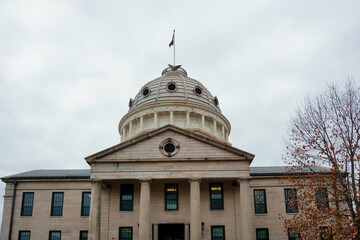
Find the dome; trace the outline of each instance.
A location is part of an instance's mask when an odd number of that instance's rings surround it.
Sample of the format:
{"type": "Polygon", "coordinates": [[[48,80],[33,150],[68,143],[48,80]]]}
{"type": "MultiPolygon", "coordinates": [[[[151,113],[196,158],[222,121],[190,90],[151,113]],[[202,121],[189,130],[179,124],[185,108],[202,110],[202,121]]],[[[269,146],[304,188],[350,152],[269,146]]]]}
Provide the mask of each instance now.
{"type": "Polygon", "coordinates": [[[169,67],[162,72],[162,76],[147,83],[142,87],[134,99],[129,101],[130,112],[140,107],[159,102],[185,102],[204,105],[216,111],[221,112],[219,106],[217,97],[215,97],[198,81],[187,76],[187,72],[181,67],[174,71],[169,67]]]}
{"type": "Polygon", "coordinates": [[[180,65],[176,66],[169,65],[169,67],[163,70],[161,76],[145,84],[136,95],[134,99],[131,98],[129,102],[129,111],[121,120],[119,124],[119,131],[122,141],[124,141],[143,133],[149,131],[156,129],[165,125],[170,124],[223,141],[227,141],[231,126],[227,119],[221,113],[217,97],[212,95],[202,83],[194,79],[187,76],[187,72],[180,65]]]}

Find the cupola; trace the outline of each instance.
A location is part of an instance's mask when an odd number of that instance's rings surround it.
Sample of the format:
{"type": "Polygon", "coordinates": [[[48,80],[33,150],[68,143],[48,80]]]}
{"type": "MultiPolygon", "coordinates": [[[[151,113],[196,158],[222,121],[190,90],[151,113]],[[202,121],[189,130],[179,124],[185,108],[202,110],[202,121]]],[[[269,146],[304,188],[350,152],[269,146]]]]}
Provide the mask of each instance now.
{"type": "Polygon", "coordinates": [[[222,115],[217,97],[212,95],[202,83],[192,78],[188,77],[186,70],[181,67],[181,65],[175,66],[170,65],[163,70],[161,76],[145,84],[136,95],[134,99],[129,99],[129,111],[121,120],[119,124],[119,132],[121,136],[121,141],[128,140],[143,133],[156,129],[165,125],[170,124],[223,141],[227,141],[231,128],[229,121],[222,115]]]}

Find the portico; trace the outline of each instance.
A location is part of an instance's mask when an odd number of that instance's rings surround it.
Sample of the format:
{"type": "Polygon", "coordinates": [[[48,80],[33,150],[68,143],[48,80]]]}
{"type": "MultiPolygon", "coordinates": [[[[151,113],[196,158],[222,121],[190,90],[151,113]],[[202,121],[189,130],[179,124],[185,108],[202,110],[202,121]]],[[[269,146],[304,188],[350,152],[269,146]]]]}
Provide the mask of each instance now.
{"type": "MultiPolygon", "coordinates": [[[[202,182],[200,178],[190,178],[187,185],[190,190],[190,195],[187,195],[188,199],[187,206],[181,206],[181,208],[189,209],[190,216],[179,216],[179,212],[175,213],[176,216],[171,218],[170,222],[165,222],[170,218],[160,217],[158,213],[154,218],[159,220],[152,221],[151,215],[154,214],[152,207],[154,201],[158,201],[158,198],[151,200],[151,184],[154,182],[150,179],[142,180],[137,180],[140,187],[139,206],[139,213],[134,217],[138,217],[138,232],[139,240],[160,239],[164,234],[159,233],[159,225],[165,228],[167,224],[175,226],[176,224],[176,229],[182,229],[183,234],[179,234],[183,240],[203,239],[204,225],[210,223],[202,216],[201,209],[201,195],[205,198],[207,194],[201,194],[201,190],[200,186],[202,182]]],[[[240,192],[239,197],[240,201],[237,203],[240,208],[240,213],[237,217],[241,220],[239,226],[235,226],[240,233],[241,239],[253,239],[252,227],[251,214],[251,204],[250,193],[248,185],[248,179],[238,179],[239,185],[234,187],[240,192]]],[[[100,232],[102,223],[100,218],[101,212],[101,181],[92,181],[92,198],[89,224],[89,240],[100,240],[101,236],[100,232]]],[[[210,182],[224,182],[224,179],[207,179],[203,184],[210,182]]],[[[165,182],[161,180],[156,182],[159,184],[165,182]]],[[[175,179],[169,182],[176,182],[175,179]]],[[[184,179],[177,181],[182,181],[185,183],[184,179]]],[[[236,181],[229,181],[233,183],[236,181]]],[[[206,213],[202,215],[208,215],[206,213]]]]}

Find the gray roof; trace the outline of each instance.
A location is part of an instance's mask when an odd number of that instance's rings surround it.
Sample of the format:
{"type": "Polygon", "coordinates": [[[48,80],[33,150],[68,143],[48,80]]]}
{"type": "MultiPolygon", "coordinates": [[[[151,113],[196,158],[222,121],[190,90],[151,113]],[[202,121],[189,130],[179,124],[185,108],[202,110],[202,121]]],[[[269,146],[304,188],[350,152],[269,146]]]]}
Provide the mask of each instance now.
{"type": "Polygon", "coordinates": [[[64,169],[60,170],[34,170],[21,173],[8,176],[1,178],[3,181],[8,180],[32,179],[89,179],[90,177],[90,170],[88,169],[64,169]]]}
{"type": "MultiPolygon", "coordinates": [[[[34,170],[8,176],[1,178],[4,181],[14,180],[29,179],[90,179],[90,169],[64,169],[62,170],[34,170]]],[[[250,167],[250,176],[279,176],[284,175],[290,171],[296,174],[305,174],[311,172],[310,169],[295,169],[290,166],[279,166],[275,167],[250,167]]],[[[318,172],[330,172],[330,168],[320,167],[312,167],[313,171],[318,172]]]]}
{"type": "Polygon", "coordinates": [[[308,168],[307,168],[296,166],[277,166],[273,167],[250,167],[250,175],[253,176],[273,176],[289,174],[306,174],[314,172],[319,173],[329,173],[331,169],[324,167],[319,166],[308,168]]]}

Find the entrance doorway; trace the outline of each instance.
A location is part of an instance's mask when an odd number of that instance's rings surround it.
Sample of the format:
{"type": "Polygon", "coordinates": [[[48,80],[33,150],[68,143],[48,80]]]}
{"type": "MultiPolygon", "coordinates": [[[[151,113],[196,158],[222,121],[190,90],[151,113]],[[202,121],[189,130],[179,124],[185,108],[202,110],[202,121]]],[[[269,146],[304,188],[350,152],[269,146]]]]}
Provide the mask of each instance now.
{"type": "Polygon", "coordinates": [[[157,240],[184,240],[184,224],[159,224],[158,227],[158,233],[159,239],[157,240]]]}

